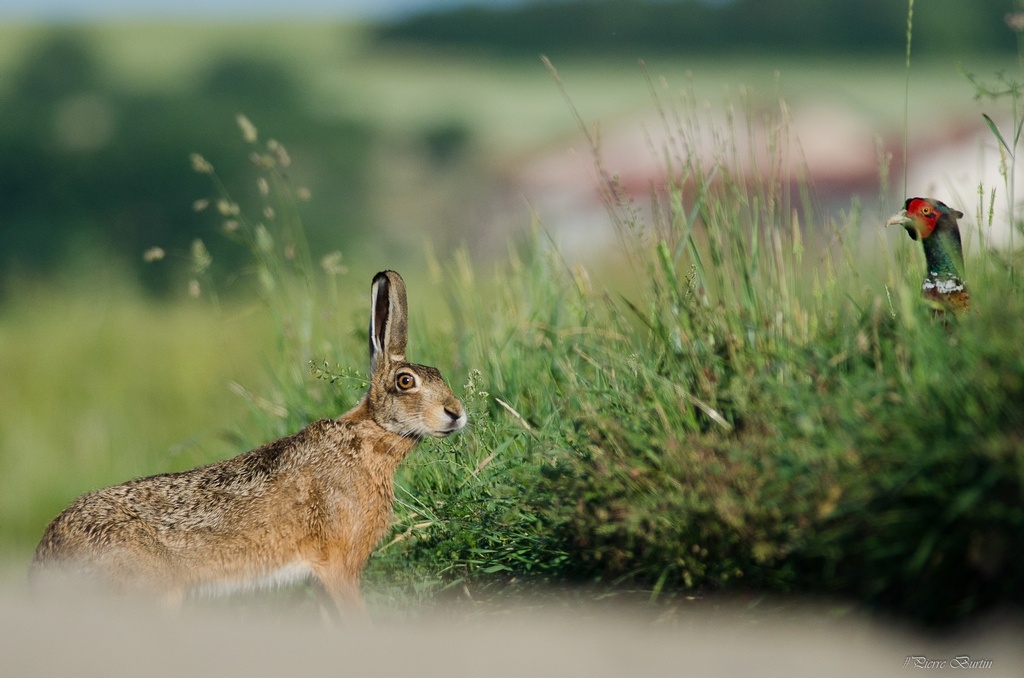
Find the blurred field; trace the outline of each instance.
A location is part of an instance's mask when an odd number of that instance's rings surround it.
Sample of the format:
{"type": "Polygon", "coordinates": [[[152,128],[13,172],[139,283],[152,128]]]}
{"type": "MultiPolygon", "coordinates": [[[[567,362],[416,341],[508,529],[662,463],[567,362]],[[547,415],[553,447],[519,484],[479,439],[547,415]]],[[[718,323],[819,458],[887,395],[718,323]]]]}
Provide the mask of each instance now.
{"type": "MultiPolygon", "coordinates": [[[[308,106],[323,118],[347,113],[371,119],[393,133],[411,133],[455,119],[468,125],[489,151],[514,154],[575,130],[575,124],[539,58],[502,58],[463,52],[374,45],[368,41],[366,26],[338,23],[213,24],[128,22],[82,26],[81,34],[95,38],[104,63],[119,81],[143,91],[172,91],[184,87],[194,73],[225,53],[265,57],[297,74],[309,89],[308,106]]],[[[711,54],[697,58],[654,57],[646,64],[654,77],[693,87],[698,98],[717,102],[726,90],[744,88],[769,101],[778,95],[797,101],[809,96],[855,107],[887,122],[901,119],[905,74],[897,61],[880,58],[723,57],[711,54]]],[[[587,120],[608,122],[624,115],[651,110],[650,93],[636,62],[596,54],[555,60],[577,107],[587,120]]],[[[988,73],[1015,67],[1014,59],[967,55],[945,59],[927,58],[914,63],[913,88],[923,96],[939,87],[943,93],[943,115],[973,109],[971,85],[957,75],[958,64],[974,72],[988,73]]],[[[0,82],[32,45],[50,29],[44,27],[0,25],[0,82]]],[[[923,117],[937,112],[924,98],[911,111],[923,117]]]]}
{"type": "Polygon", "coordinates": [[[0,311],[0,501],[0,553],[4,559],[26,560],[45,523],[79,493],[141,475],[181,469],[229,455],[251,438],[252,424],[246,401],[230,391],[231,381],[261,393],[267,382],[267,357],[273,341],[265,315],[239,307],[217,311],[204,302],[181,301],[160,303],[146,297],[116,271],[96,266],[56,283],[22,285],[0,311]]]}
{"type": "MultiPolygon", "coordinates": [[[[46,66],[30,59],[47,41],[73,63],[93,63],[73,49],[96,55],[84,91],[52,92],[26,106],[11,101],[7,139],[0,133],[0,147],[10,159],[29,153],[37,163],[13,163],[7,170],[24,199],[0,204],[0,229],[30,262],[50,263],[47,253],[67,246],[68,237],[56,237],[56,247],[40,244],[36,232],[49,223],[63,235],[119,230],[113,242],[131,262],[148,246],[185,249],[193,237],[207,238],[211,219],[186,211],[192,201],[205,196],[186,167],[189,152],[206,153],[235,193],[252,192],[237,167],[245,158],[232,120],[242,111],[259,127],[262,137],[283,140],[297,161],[291,178],[311,188],[313,199],[303,205],[310,242],[353,258],[415,257],[427,238],[443,256],[465,242],[475,254],[502,255],[507,239],[522,237],[534,218],[556,238],[582,230],[591,243],[611,241],[579,124],[538,54],[501,57],[464,51],[373,42],[370,27],[342,23],[220,24],[126,22],[61,27],[0,26],[0,90],[46,78],[46,66]],[[76,128],[54,112],[84,110],[96,113],[102,145],[86,153],[60,146],[62,139],[76,128]],[[135,159],[128,148],[148,149],[135,159]]],[[[681,94],[721,121],[738,108],[750,109],[756,126],[785,100],[787,108],[813,130],[823,172],[859,158],[855,180],[823,188],[832,209],[847,209],[855,198],[868,206],[876,200],[885,151],[899,156],[905,74],[898,59],[877,57],[797,59],[791,56],[653,56],[644,69],[632,59],[595,53],[554,59],[571,104],[608,153],[609,171],[625,176],[639,195],[660,180],[658,138],[672,122],[660,123],[652,90],[669,106],[681,94]],[[850,123],[856,148],[844,145],[829,130],[850,123]]],[[[910,99],[911,140],[920,146],[945,141],[934,130],[936,118],[957,132],[965,119],[981,125],[980,111],[1000,114],[999,108],[978,106],[971,84],[957,70],[958,62],[972,72],[990,73],[1013,68],[1011,60],[967,54],[915,60],[910,99]],[[942,91],[942,107],[931,105],[936,91],[942,91]]],[[[165,283],[150,270],[140,272],[154,288],[165,283]]],[[[13,254],[0,250],[0,271],[13,254]]],[[[968,200],[978,183],[968,180],[968,200]]]]}

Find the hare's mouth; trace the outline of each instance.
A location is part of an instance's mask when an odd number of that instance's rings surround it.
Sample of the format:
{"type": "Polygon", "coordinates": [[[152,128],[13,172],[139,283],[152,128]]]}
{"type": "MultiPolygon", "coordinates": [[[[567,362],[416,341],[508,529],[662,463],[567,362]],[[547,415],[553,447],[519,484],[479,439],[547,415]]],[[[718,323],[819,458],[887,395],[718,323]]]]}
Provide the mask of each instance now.
{"type": "Polygon", "coordinates": [[[441,430],[436,431],[432,433],[433,437],[440,438],[444,438],[455,432],[459,431],[464,425],[454,425],[454,424],[448,428],[441,430]]]}
{"type": "Polygon", "coordinates": [[[465,424],[465,416],[463,415],[456,420],[443,427],[430,431],[429,435],[436,438],[444,438],[462,429],[465,424]]]}
{"type": "Polygon", "coordinates": [[[465,423],[465,416],[461,415],[458,419],[435,426],[420,423],[409,426],[394,427],[386,426],[384,427],[395,433],[404,437],[420,439],[430,437],[439,439],[444,438],[464,427],[465,423]]]}

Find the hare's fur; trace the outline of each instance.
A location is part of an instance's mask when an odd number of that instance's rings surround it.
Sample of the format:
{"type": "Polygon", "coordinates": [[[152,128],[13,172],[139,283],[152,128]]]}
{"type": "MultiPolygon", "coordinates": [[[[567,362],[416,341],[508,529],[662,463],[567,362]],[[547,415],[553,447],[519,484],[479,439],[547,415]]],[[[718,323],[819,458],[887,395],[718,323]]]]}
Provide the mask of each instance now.
{"type": "Polygon", "coordinates": [[[184,472],[147,477],[80,496],[48,525],[33,558],[33,576],[49,572],[90,576],[121,590],[152,592],[177,602],[191,591],[214,591],[315,577],[341,608],[362,606],[359,584],[364,564],[388,527],[393,501],[393,476],[399,464],[423,436],[442,437],[463,427],[466,420],[464,409],[435,368],[405,362],[406,306],[404,282],[398,274],[388,270],[374,277],[370,326],[371,382],[369,391],[354,408],[337,419],[316,421],[301,431],[224,461],[184,472]]]}

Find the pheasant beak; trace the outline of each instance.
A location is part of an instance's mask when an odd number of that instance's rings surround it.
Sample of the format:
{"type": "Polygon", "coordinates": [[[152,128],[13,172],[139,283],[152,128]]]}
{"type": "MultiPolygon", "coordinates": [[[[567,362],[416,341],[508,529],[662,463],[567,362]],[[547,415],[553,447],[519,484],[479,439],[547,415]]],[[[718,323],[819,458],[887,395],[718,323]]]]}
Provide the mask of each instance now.
{"type": "Polygon", "coordinates": [[[900,212],[893,215],[885,222],[885,226],[887,227],[891,225],[898,225],[906,228],[912,226],[913,220],[907,216],[906,210],[901,210],[900,212]]]}
{"type": "Polygon", "coordinates": [[[900,212],[893,215],[885,222],[885,226],[896,225],[902,226],[907,231],[912,240],[918,240],[919,234],[914,219],[908,216],[906,210],[901,210],[900,212]]]}

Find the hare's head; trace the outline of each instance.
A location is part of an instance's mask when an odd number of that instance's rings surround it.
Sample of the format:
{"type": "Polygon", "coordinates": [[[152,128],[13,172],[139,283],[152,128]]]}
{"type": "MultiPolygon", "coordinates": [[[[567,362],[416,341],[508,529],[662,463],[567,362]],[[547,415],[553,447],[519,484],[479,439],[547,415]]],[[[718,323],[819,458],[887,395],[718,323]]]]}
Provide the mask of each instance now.
{"type": "Polygon", "coordinates": [[[370,389],[367,397],[371,415],[378,425],[395,434],[417,438],[430,436],[443,437],[462,428],[466,422],[466,413],[461,403],[446,384],[437,368],[410,363],[405,358],[407,338],[407,307],[405,283],[400,275],[393,271],[382,271],[375,276],[372,283],[369,336],[370,354],[370,389]]]}

